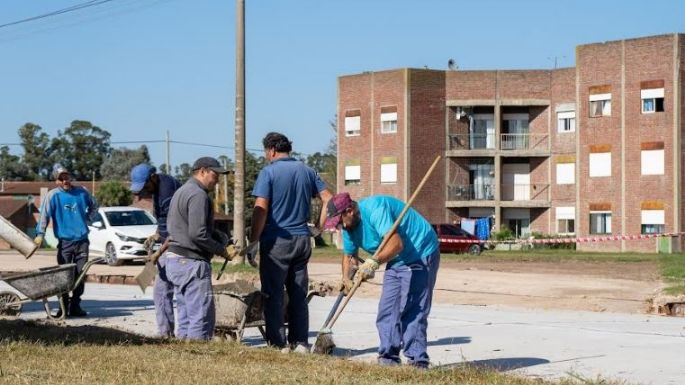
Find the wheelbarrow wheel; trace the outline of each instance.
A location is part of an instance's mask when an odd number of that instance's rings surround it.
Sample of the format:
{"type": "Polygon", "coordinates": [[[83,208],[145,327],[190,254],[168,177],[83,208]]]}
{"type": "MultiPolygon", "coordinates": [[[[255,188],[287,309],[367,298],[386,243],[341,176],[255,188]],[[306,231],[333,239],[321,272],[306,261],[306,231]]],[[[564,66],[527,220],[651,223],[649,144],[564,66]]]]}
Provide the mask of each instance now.
{"type": "Polygon", "coordinates": [[[15,317],[20,315],[23,306],[20,302],[20,297],[16,293],[8,291],[0,292],[0,316],[13,316],[15,317]]]}

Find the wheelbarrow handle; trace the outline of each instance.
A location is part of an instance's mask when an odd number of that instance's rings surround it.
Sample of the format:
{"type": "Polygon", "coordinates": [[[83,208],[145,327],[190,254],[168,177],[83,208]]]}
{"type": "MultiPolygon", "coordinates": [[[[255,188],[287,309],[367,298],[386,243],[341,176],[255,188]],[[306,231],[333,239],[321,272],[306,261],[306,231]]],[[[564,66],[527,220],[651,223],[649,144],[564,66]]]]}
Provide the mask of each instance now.
{"type": "Polygon", "coordinates": [[[104,260],[104,258],[102,257],[97,257],[93,259],[88,261],[85,263],[83,270],[75,282],[72,288],[76,287],[82,282],[91,266],[96,263],[98,263],[104,260]]]}

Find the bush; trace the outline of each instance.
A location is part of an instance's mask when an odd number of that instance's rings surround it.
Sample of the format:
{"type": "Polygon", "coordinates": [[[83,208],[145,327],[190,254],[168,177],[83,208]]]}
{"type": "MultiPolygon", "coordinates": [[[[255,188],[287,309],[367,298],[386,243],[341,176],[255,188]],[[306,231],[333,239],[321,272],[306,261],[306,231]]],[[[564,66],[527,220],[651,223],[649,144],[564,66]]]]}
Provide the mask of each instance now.
{"type": "Polygon", "coordinates": [[[500,231],[496,231],[491,234],[492,238],[497,241],[501,241],[512,240],[516,239],[514,234],[510,229],[505,226],[503,226],[500,231]]]}
{"type": "MultiPolygon", "coordinates": [[[[534,249],[561,249],[576,250],[576,243],[546,243],[544,244],[533,244],[534,249]]],[[[539,232],[532,232],[531,235],[534,239],[547,239],[570,238],[574,238],[574,236],[554,234],[546,234],[539,232]]]]}
{"type": "Polygon", "coordinates": [[[113,206],[127,206],[131,204],[133,199],[132,194],[126,185],[118,181],[111,181],[101,184],[95,195],[98,205],[102,207],[113,206]]]}

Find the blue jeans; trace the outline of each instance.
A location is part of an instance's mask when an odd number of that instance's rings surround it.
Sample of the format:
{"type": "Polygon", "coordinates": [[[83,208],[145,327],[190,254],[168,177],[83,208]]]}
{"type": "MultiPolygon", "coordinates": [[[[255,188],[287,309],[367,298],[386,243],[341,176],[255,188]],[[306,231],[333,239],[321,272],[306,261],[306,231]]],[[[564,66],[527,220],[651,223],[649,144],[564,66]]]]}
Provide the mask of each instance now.
{"type": "Polygon", "coordinates": [[[174,311],[173,306],[174,286],[168,278],[166,270],[166,253],[159,258],[157,262],[158,274],[154,282],[153,295],[153,299],[155,307],[156,322],[160,336],[165,337],[174,337],[174,311]]]}
{"type": "Polygon", "coordinates": [[[311,245],[309,236],[294,236],[290,238],[277,238],[260,242],[260,271],[261,289],[265,296],[264,309],[266,336],[267,343],[272,346],[282,347],[286,346],[284,303],[284,285],[288,295],[287,315],[288,321],[288,333],[287,340],[291,345],[308,343],[309,318],[307,301],[308,279],[307,264],[311,255],[311,245]]]}
{"type": "Polygon", "coordinates": [[[177,299],[178,325],[176,337],[180,339],[203,340],[210,340],[213,336],[215,321],[215,310],[211,280],[211,267],[210,262],[183,257],[168,251],[165,255],[166,259],[166,274],[169,280],[173,284],[177,299]]]}
{"type": "Polygon", "coordinates": [[[410,364],[420,367],[427,367],[429,362],[427,351],[427,319],[430,312],[432,301],[432,293],[434,288],[441,255],[437,251],[431,255],[427,257],[425,262],[421,261],[412,264],[387,268],[384,275],[383,287],[378,310],[376,324],[380,339],[378,354],[378,360],[380,364],[400,364],[399,352],[403,351],[410,364]]]}

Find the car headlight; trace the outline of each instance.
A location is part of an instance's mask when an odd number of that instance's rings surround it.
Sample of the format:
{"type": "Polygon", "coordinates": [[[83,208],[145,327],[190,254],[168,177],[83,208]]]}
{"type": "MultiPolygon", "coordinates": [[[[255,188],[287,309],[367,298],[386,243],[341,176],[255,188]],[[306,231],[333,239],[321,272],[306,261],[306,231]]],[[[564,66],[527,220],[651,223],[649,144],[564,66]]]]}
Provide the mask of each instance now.
{"type": "Polygon", "coordinates": [[[118,238],[122,241],[127,242],[134,242],[143,244],[144,240],[142,241],[138,238],[127,236],[119,233],[115,233],[118,238]]]}

